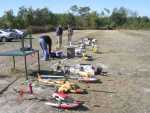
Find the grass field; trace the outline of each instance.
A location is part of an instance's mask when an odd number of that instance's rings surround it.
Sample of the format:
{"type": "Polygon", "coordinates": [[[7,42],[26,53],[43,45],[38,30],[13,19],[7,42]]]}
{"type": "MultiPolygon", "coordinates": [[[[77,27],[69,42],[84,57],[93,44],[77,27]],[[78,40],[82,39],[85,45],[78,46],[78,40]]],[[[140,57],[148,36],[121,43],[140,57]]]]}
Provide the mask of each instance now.
{"type": "MultiPolygon", "coordinates": [[[[100,84],[80,84],[90,92],[86,95],[73,95],[77,99],[85,101],[84,107],[80,109],[68,111],[68,110],[63,111],[59,111],[44,104],[46,102],[39,102],[34,100],[17,102],[16,100],[18,95],[11,89],[16,86],[20,83],[25,80],[24,74],[21,70],[17,73],[13,73],[10,71],[11,67],[11,58],[5,57],[0,57],[0,89],[2,89],[8,84],[14,80],[17,76],[21,77],[16,81],[2,94],[0,94],[0,113],[56,113],[60,112],[65,113],[77,113],[81,112],[86,113],[150,113],[150,80],[150,31],[146,31],[138,30],[140,31],[128,30],[92,30],[84,30],[80,31],[75,31],[73,38],[74,41],[77,41],[81,38],[87,36],[98,39],[101,54],[93,54],[94,61],[88,63],[94,64],[98,64],[100,63],[105,65],[108,67],[109,75],[107,76],[97,76],[103,82],[100,84]]],[[[0,43],[0,51],[12,50],[20,47],[20,42],[10,42],[6,43],[0,43]]],[[[48,70],[54,63],[59,62],[56,60],[52,60],[47,62],[41,60],[41,70],[48,70]]],[[[37,70],[36,60],[36,56],[28,57],[29,70],[37,70]]],[[[20,70],[24,68],[23,63],[24,65],[23,58],[19,57],[15,60],[17,60],[17,68],[20,70]]],[[[75,64],[79,63],[84,62],[81,58],[73,58],[75,59],[70,59],[65,63],[75,64]]],[[[41,50],[39,46],[38,40],[39,34],[33,35],[35,38],[33,41],[33,47],[41,50]]],[[[52,37],[53,41],[53,49],[55,49],[55,41],[56,37],[54,32],[48,34],[52,37]]],[[[67,40],[67,36],[65,32],[63,39],[64,45],[65,47],[67,40]]],[[[53,91],[44,92],[46,91],[42,92],[47,94],[45,95],[50,95],[53,91]]]]}

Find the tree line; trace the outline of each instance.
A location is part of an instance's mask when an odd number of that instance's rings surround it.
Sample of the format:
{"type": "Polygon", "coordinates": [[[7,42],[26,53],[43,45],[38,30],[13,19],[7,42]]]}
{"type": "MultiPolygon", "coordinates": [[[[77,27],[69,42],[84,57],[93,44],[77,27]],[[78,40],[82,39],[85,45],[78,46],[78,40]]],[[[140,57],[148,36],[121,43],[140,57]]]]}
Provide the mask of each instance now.
{"type": "Polygon", "coordinates": [[[13,10],[10,10],[6,11],[2,17],[0,17],[0,28],[11,28],[26,29],[31,32],[46,32],[51,30],[55,30],[56,26],[60,24],[65,28],[66,28],[68,24],[72,25],[75,29],[149,29],[150,27],[150,18],[146,16],[138,16],[137,12],[128,9],[123,7],[118,8],[114,8],[111,12],[109,9],[105,8],[100,12],[94,11],[89,7],[80,7],[76,5],[72,5],[74,6],[71,6],[67,13],[65,13],[59,14],[51,12],[48,8],[41,8],[33,9],[31,6],[30,8],[20,7],[18,12],[15,16],[13,10]]]}

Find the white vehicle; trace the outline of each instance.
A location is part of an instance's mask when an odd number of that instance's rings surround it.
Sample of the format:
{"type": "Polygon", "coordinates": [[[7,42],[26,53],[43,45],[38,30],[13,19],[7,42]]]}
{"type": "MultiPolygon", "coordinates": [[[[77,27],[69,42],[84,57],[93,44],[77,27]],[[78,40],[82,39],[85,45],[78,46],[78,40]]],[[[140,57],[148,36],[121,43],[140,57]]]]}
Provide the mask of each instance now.
{"type": "Polygon", "coordinates": [[[14,39],[12,36],[12,33],[3,31],[4,30],[0,30],[0,41],[1,41],[5,42],[10,41],[14,39]]]}
{"type": "Polygon", "coordinates": [[[6,29],[3,31],[10,33],[12,33],[12,37],[14,37],[14,39],[19,39],[24,36],[24,32],[20,30],[16,29],[6,29]]]}
{"type": "Polygon", "coordinates": [[[23,36],[24,34],[24,32],[20,30],[16,29],[12,29],[17,33],[18,33],[18,34],[23,36]]]}

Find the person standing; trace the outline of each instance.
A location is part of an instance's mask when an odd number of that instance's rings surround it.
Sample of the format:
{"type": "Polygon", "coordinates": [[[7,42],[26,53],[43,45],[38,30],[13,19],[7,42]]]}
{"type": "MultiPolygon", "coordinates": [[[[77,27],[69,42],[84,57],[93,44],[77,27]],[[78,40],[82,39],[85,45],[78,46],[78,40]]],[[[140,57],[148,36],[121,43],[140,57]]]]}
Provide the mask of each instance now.
{"type": "Polygon", "coordinates": [[[73,29],[72,28],[69,24],[68,26],[68,45],[70,45],[71,47],[72,41],[73,29]]]}
{"type": "Polygon", "coordinates": [[[51,40],[50,36],[46,35],[42,35],[41,37],[40,35],[40,40],[39,40],[41,48],[42,48],[43,54],[43,59],[41,59],[47,61],[49,58],[50,52],[51,54],[52,42],[52,38],[51,40]],[[48,47],[47,48],[47,46],[48,46],[48,47]]]}
{"type": "Polygon", "coordinates": [[[58,36],[57,39],[57,43],[59,50],[62,46],[62,41],[63,29],[61,25],[59,25],[56,30],[56,35],[58,36]]]}

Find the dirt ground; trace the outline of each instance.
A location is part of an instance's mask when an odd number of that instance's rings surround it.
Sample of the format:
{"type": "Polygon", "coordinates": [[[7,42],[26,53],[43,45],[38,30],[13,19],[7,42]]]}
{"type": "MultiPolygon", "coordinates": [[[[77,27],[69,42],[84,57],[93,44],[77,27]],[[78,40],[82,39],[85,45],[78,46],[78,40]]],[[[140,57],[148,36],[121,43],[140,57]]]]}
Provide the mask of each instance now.
{"type": "MultiPolygon", "coordinates": [[[[24,69],[24,65],[23,58],[20,57],[16,58],[17,62],[16,66],[19,70],[16,72],[11,72],[12,59],[8,57],[0,57],[0,91],[4,89],[9,83],[10,85],[4,91],[3,93],[0,93],[0,113],[60,113],[58,112],[67,113],[77,113],[81,112],[86,113],[150,113],[150,73],[150,59],[150,31],[145,31],[115,30],[111,31],[103,30],[84,30],[80,31],[76,31],[72,40],[77,41],[81,38],[87,36],[95,38],[99,41],[99,45],[101,54],[93,54],[94,61],[88,63],[97,65],[100,63],[106,65],[109,73],[108,76],[96,76],[101,80],[102,84],[87,84],[81,83],[81,87],[88,89],[88,94],[84,95],[72,95],[77,99],[85,102],[83,107],[76,110],[58,110],[49,106],[45,105],[45,102],[41,101],[33,100],[18,100],[19,96],[13,89],[15,87],[25,80],[24,71],[19,71],[24,69]]],[[[11,50],[20,47],[20,42],[10,42],[6,43],[0,43],[0,51],[11,50]]],[[[28,61],[29,69],[31,72],[37,70],[36,56],[29,56],[28,61]]],[[[51,60],[46,62],[41,60],[41,70],[49,70],[52,65],[59,60],[51,60]]],[[[44,87],[39,87],[39,95],[46,96],[50,96],[54,90],[52,88],[48,89],[44,87]]],[[[84,62],[81,58],[74,58],[66,61],[66,63],[73,64],[84,62]]],[[[38,43],[38,39],[39,35],[34,35],[35,39],[34,38],[33,43],[34,48],[41,50],[38,43]]],[[[50,33],[50,35],[53,39],[53,43],[55,46],[55,38],[56,38],[54,33],[50,33]]],[[[64,45],[66,45],[67,36],[65,32],[64,37],[64,45]]],[[[24,98],[33,97],[30,95],[26,95],[24,98]]],[[[55,47],[52,48],[55,49],[55,47]]]]}

